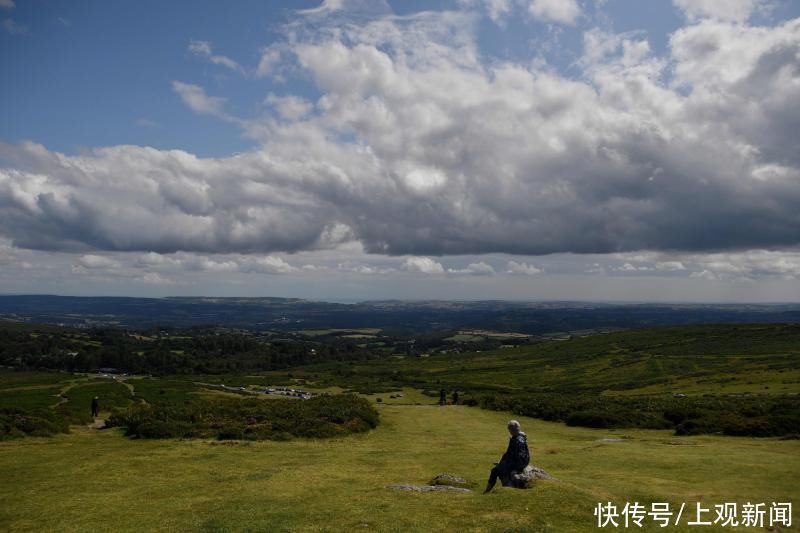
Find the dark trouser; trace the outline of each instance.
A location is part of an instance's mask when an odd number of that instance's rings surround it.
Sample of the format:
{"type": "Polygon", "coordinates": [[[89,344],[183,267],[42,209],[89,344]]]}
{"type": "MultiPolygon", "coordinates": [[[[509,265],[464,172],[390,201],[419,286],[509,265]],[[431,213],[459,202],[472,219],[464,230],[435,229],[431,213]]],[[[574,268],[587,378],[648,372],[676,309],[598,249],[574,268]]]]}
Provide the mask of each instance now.
{"type": "Polygon", "coordinates": [[[491,490],[495,485],[498,478],[504,477],[510,474],[512,470],[512,465],[511,465],[502,461],[496,465],[492,468],[488,482],[486,490],[491,490]]]}

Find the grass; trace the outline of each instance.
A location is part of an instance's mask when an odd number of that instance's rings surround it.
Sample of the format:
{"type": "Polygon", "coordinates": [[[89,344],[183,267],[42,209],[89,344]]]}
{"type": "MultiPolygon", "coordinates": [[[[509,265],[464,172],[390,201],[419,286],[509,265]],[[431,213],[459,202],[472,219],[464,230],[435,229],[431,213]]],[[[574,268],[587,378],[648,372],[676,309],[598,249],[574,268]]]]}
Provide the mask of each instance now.
{"type": "MultiPolygon", "coordinates": [[[[318,386],[349,384],[372,388],[389,385],[402,386],[457,388],[462,391],[547,392],[579,392],[627,394],[680,392],[699,395],[749,392],[767,394],[800,393],[800,325],[722,325],[718,326],[690,326],[626,331],[483,352],[435,355],[425,358],[390,359],[342,364],[330,363],[288,370],[297,379],[319,374],[318,386]]],[[[287,371],[264,373],[274,380],[287,375],[287,371]]]]}
{"type": "Polygon", "coordinates": [[[444,339],[445,341],[462,342],[479,342],[484,340],[484,337],[480,336],[460,333],[444,339]]]}
{"type": "Polygon", "coordinates": [[[0,371],[0,390],[26,388],[38,386],[43,386],[54,385],[75,379],[75,376],[66,373],[52,372],[17,371],[0,371]]]}
{"type": "Polygon", "coordinates": [[[149,378],[137,378],[126,381],[134,388],[136,398],[141,399],[149,403],[153,403],[159,401],[181,401],[191,399],[194,393],[202,390],[203,388],[187,380],[149,378]]]}
{"type": "Polygon", "coordinates": [[[91,402],[93,397],[98,396],[100,411],[105,412],[115,409],[121,409],[130,405],[133,400],[130,390],[122,383],[105,379],[93,379],[86,382],[76,384],[68,389],[63,393],[68,401],[57,406],[55,410],[72,423],[88,423],[92,421],[91,412],[91,402]]]}
{"type": "Polygon", "coordinates": [[[379,328],[330,328],[328,329],[306,329],[297,331],[296,333],[310,337],[324,336],[337,334],[349,337],[360,335],[372,337],[380,333],[381,329],[379,328]]]}
{"type": "Polygon", "coordinates": [[[31,410],[32,409],[43,409],[52,406],[60,401],[58,395],[61,389],[58,387],[40,387],[35,388],[8,390],[0,390],[0,408],[15,407],[31,410]]]}
{"type": "MultiPolygon", "coordinates": [[[[526,491],[499,489],[491,495],[448,493],[411,493],[390,491],[384,486],[395,483],[423,484],[439,472],[451,472],[480,484],[505,447],[507,414],[464,407],[380,406],[382,424],[370,433],[329,440],[295,440],[290,442],[220,443],[208,441],[130,441],[114,430],[94,431],[79,427],[70,434],[46,439],[32,438],[0,444],[0,531],[162,530],[167,531],[408,531],[431,530],[497,531],[596,531],[592,508],[599,502],[662,502],[713,505],[717,503],[791,501],[795,503],[794,524],[798,521],[800,441],[717,437],[674,438],[669,432],[639,430],[605,431],[578,428],[522,418],[523,428],[529,435],[534,463],[559,478],[526,491]],[[605,437],[624,438],[622,442],[602,442],[605,437]]],[[[668,531],[695,531],[697,527],[669,527],[668,531]]]]}

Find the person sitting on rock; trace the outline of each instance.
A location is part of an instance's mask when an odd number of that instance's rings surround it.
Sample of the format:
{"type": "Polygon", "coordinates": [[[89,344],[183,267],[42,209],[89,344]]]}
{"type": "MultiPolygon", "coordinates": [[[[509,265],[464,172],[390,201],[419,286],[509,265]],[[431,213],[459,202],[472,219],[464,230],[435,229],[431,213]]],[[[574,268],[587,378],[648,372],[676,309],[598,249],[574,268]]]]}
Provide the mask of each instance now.
{"type": "Polygon", "coordinates": [[[490,492],[495,485],[498,477],[502,479],[507,478],[514,472],[521,472],[528,466],[530,459],[530,455],[527,443],[527,436],[521,430],[519,421],[512,420],[508,422],[508,430],[511,435],[507,449],[500,461],[492,468],[488,482],[484,493],[490,492]]]}

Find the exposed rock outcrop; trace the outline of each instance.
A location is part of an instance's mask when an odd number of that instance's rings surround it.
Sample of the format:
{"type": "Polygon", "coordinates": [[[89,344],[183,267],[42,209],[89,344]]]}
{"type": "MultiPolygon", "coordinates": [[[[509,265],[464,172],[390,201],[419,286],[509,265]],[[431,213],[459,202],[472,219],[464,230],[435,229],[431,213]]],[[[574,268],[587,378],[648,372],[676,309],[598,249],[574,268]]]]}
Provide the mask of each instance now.
{"type": "Polygon", "coordinates": [[[520,488],[524,489],[532,487],[537,479],[555,479],[541,468],[529,465],[521,472],[512,472],[510,475],[501,477],[500,479],[502,486],[507,487],[520,488]]]}

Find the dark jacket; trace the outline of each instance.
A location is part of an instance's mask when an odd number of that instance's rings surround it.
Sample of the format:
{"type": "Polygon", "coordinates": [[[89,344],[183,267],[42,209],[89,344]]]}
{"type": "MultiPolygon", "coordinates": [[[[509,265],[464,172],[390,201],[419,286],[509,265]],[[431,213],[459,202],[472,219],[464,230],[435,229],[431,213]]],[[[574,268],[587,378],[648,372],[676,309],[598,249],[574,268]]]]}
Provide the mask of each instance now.
{"type": "Polygon", "coordinates": [[[521,432],[510,438],[507,450],[500,461],[509,466],[512,470],[521,471],[529,464],[530,459],[530,455],[527,443],[527,437],[525,433],[521,432]]]}

